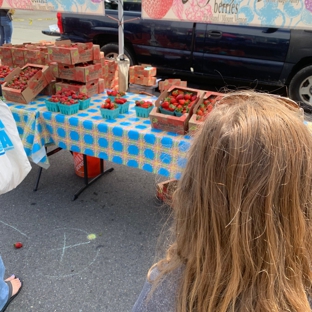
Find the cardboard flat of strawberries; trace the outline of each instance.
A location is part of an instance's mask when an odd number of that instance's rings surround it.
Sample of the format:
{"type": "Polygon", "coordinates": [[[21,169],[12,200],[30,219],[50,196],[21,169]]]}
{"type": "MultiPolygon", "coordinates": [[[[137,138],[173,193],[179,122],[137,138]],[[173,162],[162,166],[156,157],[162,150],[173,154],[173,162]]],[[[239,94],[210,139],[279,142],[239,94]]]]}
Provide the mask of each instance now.
{"type": "Polygon", "coordinates": [[[5,83],[2,86],[2,92],[5,99],[14,102],[26,104],[30,102],[33,99],[51,82],[53,77],[50,70],[49,66],[45,66],[36,64],[27,64],[22,68],[16,67],[5,79],[5,83]],[[19,77],[21,72],[25,69],[30,67],[33,68],[36,72],[32,77],[28,79],[27,83],[27,87],[25,89],[21,89],[17,84],[12,86],[11,85],[13,80],[16,80],[16,77],[19,77]]]}
{"type": "Polygon", "coordinates": [[[203,123],[210,112],[213,108],[216,102],[221,99],[224,95],[224,94],[216,92],[210,91],[206,91],[195,106],[194,107],[193,114],[190,119],[189,122],[189,134],[194,135],[203,123]]]}
{"type": "Polygon", "coordinates": [[[80,82],[84,82],[82,83],[93,81],[91,80],[99,79],[102,75],[102,66],[100,63],[94,64],[85,63],[85,64],[70,65],[60,64],[56,64],[58,65],[53,67],[54,71],[54,75],[58,78],[75,81],[80,82]]]}
{"type": "Polygon", "coordinates": [[[75,82],[71,81],[62,81],[56,82],[55,87],[56,85],[56,91],[60,91],[65,88],[65,89],[69,89],[73,90],[78,93],[84,93],[88,95],[88,96],[92,96],[99,93],[99,79],[97,79],[92,81],[84,83],[75,82]]]}
{"type": "Polygon", "coordinates": [[[163,91],[156,101],[155,104],[155,108],[151,111],[149,116],[150,118],[152,128],[158,129],[170,132],[173,132],[184,135],[188,132],[188,122],[193,112],[194,107],[202,95],[204,91],[196,89],[173,86],[167,90],[163,91]],[[189,109],[189,112],[181,115],[183,116],[174,116],[165,114],[160,112],[160,108],[165,99],[175,90],[180,90],[186,93],[191,93],[196,95],[196,99],[192,105],[189,109]]]}
{"type": "Polygon", "coordinates": [[[173,194],[176,189],[178,180],[174,179],[171,179],[164,181],[157,184],[157,193],[156,195],[158,199],[166,203],[171,204],[173,194]]]}

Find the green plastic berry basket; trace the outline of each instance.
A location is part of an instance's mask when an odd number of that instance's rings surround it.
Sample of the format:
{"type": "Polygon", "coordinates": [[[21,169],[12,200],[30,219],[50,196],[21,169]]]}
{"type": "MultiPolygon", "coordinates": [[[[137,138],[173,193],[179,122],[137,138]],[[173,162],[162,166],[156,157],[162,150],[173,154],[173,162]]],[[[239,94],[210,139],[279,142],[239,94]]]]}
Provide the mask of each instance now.
{"type": "Polygon", "coordinates": [[[128,101],[123,104],[117,104],[120,108],[120,112],[121,114],[128,113],[129,109],[129,103],[128,101]]]}
{"type": "Polygon", "coordinates": [[[135,106],[136,116],[139,117],[144,118],[148,118],[149,116],[149,114],[154,107],[155,106],[152,106],[148,108],[144,108],[137,106],[135,106]]]}
{"type": "Polygon", "coordinates": [[[59,105],[58,107],[59,102],[52,102],[48,100],[45,100],[46,108],[47,106],[48,111],[53,112],[58,112],[60,111],[59,109],[59,105]]]}
{"type": "Polygon", "coordinates": [[[77,104],[73,104],[69,105],[61,104],[61,103],[58,105],[61,113],[65,115],[72,115],[78,113],[79,109],[79,101],[77,104]]]}
{"type": "Polygon", "coordinates": [[[166,109],[159,107],[160,112],[163,114],[170,115],[174,116],[175,112],[174,111],[170,111],[166,109]]]}
{"type": "Polygon", "coordinates": [[[79,109],[82,110],[89,108],[91,100],[90,98],[83,100],[79,100],[79,109]]]}
{"type": "Polygon", "coordinates": [[[110,120],[116,119],[120,113],[120,108],[119,106],[115,109],[110,110],[112,109],[110,109],[100,108],[101,114],[103,118],[110,120]]]}
{"type": "Polygon", "coordinates": [[[180,117],[184,114],[184,113],[176,111],[174,113],[175,116],[180,117]]]}

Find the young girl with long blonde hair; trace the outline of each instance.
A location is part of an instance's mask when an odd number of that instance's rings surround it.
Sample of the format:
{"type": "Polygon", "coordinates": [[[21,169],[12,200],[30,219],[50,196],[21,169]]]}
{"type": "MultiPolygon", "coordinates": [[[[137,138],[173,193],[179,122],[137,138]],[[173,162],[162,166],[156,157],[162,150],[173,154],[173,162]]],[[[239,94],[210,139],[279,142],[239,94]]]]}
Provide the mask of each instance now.
{"type": "Polygon", "coordinates": [[[155,264],[149,271],[148,278],[132,312],[279,312],[283,311],[300,312],[312,311],[310,306],[312,274],[312,135],[298,114],[299,110],[291,105],[290,101],[280,97],[252,92],[240,92],[225,96],[211,113],[195,138],[189,153],[188,161],[173,197],[174,223],[172,229],[172,242],[164,258],[155,264]]]}

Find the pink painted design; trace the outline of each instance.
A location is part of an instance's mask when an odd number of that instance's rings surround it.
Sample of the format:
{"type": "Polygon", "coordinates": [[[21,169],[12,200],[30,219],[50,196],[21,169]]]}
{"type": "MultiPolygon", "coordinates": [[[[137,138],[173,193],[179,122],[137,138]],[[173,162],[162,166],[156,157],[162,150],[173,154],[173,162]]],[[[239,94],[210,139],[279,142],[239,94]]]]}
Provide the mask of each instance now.
{"type": "Polygon", "coordinates": [[[142,7],[146,13],[150,18],[157,19],[162,19],[168,12],[172,5],[173,1],[174,0],[146,0],[142,2],[142,7]]]}
{"type": "Polygon", "coordinates": [[[185,11],[185,16],[187,20],[192,21],[209,21],[213,15],[211,6],[212,5],[208,4],[206,6],[207,0],[191,0],[190,3],[185,11]]]}
{"type": "Polygon", "coordinates": [[[91,0],[91,2],[96,3],[100,3],[104,0],[91,0]]]}
{"type": "Polygon", "coordinates": [[[28,8],[33,5],[32,4],[31,0],[8,0],[8,3],[10,7],[15,8],[28,8]]]}
{"type": "Polygon", "coordinates": [[[305,0],[305,3],[304,1],[306,9],[311,12],[312,12],[312,0],[305,0]]]}
{"type": "Polygon", "coordinates": [[[0,6],[1,8],[3,4],[3,0],[0,0],[0,6]]]}
{"type": "Polygon", "coordinates": [[[182,0],[173,0],[172,9],[172,10],[174,13],[178,18],[178,19],[183,20],[183,16],[184,4],[183,5],[182,0]]]}

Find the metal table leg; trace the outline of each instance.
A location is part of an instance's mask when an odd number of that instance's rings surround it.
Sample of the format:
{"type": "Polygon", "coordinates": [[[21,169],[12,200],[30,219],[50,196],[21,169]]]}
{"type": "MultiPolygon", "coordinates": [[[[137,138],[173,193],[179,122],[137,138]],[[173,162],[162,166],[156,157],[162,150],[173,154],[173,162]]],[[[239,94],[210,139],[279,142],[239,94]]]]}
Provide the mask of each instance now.
{"type": "MultiPolygon", "coordinates": [[[[33,190],[33,191],[37,191],[39,183],[41,176],[42,171],[42,167],[39,167],[39,169],[36,182],[35,181],[35,186],[33,190]]],[[[63,149],[59,147],[57,148],[56,148],[49,152],[47,154],[48,157],[60,151],[61,150],[63,149]]],[[[45,147],[45,148],[47,152],[47,147],[45,147]]]]}
{"type": "Polygon", "coordinates": [[[84,180],[85,186],[83,187],[73,196],[72,201],[76,200],[83,191],[96,181],[105,174],[113,171],[114,169],[115,168],[110,168],[106,170],[104,170],[104,160],[102,159],[100,159],[100,165],[101,173],[95,177],[93,179],[89,180],[88,175],[87,161],[87,157],[84,153],[83,155],[84,173],[84,180]]]}

